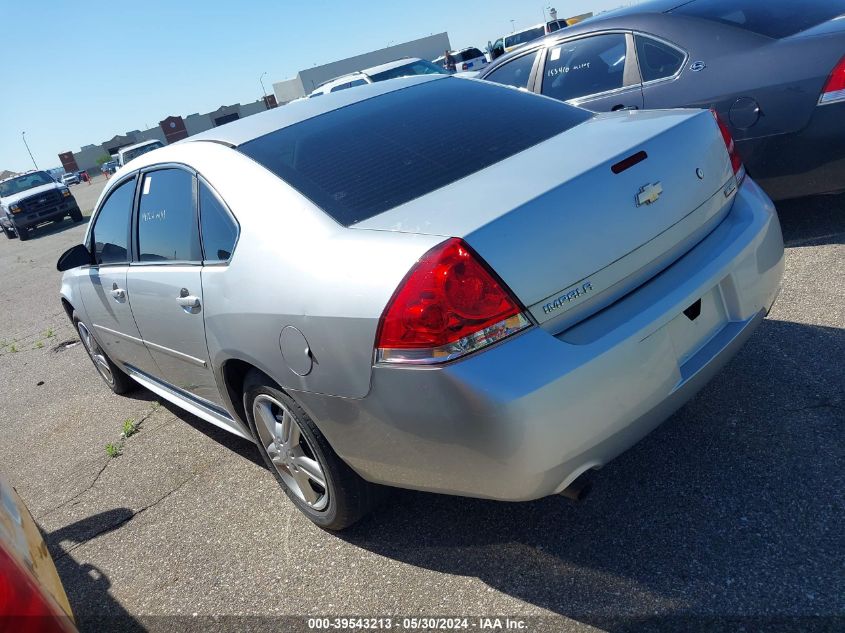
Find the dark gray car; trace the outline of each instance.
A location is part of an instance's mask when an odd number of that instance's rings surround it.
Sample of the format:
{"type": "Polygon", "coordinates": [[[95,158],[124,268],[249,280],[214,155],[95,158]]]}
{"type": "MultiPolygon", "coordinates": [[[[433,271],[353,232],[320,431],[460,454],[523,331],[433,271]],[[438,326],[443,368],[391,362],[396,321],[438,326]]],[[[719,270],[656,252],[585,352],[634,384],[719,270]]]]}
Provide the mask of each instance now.
{"type": "Polygon", "coordinates": [[[594,18],[528,45],[490,65],[479,78],[527,89],[596,111],[649,108],[694,107],[714,108],[729,126],[746,167],[773,199],[845,191],[845,20],[835,19],[845,14],[845,0],[656,0],[594,18]]]}

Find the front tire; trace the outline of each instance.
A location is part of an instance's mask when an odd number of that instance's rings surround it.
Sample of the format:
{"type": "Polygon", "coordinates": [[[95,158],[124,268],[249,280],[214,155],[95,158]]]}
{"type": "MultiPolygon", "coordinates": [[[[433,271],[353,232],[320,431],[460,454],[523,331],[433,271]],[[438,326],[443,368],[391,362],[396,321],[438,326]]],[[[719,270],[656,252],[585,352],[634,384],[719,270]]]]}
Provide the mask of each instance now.
{"type": "Polygon", "coordinates": [[[137,383],[132,379],[110,359],[83,322],[79,318],[75,311],[72,318],[82,343],[99,374],[106,384],[114,393],[119,395],[132,391],[137,388],[137,383]]]}
{"type": "Polygon", "coordinates": [[[29,229],[25,228],[21,229],[22,228],[16,228],[15,230],[20,241],[27,241],[30,237],[29,233],[29,229]]]}
{"type": "Polygon", "coordinates": [[[15,231],[12,229],[5,229],[4,227],[3,231],[7,239],[13,239],[17,236],[16,235],[15,231]]]}
{"type": "Polygon", "coordinates": [[[74,223],[78,223],[83,221],[83,216],[81,210],[77,207],[71,211],[69,215],[71,219],[74,223]]]}
{"type": "Polygon", "coordinates": [[[384,488],[365,481],[339,458],[307,413],[289,396],[283,392],[265,375],[257,371],[251,371],[244,381],[244,405],[249,425],[263,459],[291,501],[313,522],[324,529],[338,531],[351,526],[372,510],[383,495],[384,488]]]}

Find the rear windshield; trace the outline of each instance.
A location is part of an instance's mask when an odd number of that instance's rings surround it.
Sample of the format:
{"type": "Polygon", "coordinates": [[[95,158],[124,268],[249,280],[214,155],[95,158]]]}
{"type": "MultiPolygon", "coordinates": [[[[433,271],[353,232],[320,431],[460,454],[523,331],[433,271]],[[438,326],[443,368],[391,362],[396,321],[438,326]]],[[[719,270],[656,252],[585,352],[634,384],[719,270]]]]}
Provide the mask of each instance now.
{"type": "Polygon", "coordinates": [[[589,118],[588,112],[554,101],[493,84],[456,78],[446,78],[408,87],[346,106],[276,131],[243,144],[238,149],[283,179],[344,226],[355,224],[463,178],[558,134],[589,118]]]}
{"type": "Polygon", "coordinates": [[[696,0],[671,10],[674,13],[703,18],[735,26],[769,37],[779,39],[808,29],[845,13],[845,0],[696,0]]]}
{"type": "Polygon", "coordinates": [[[482,53],[478,49],[472,48],[473,49],[468,49],[455,54],[454,57],[456,62],[458,63],[482,57],[482,53]]]}
{"type": "Polygon", "coordinates": [[[508,48],[521,44],[529,42],[545,35],[545,30],[543,25],[537,27],[516,33],[505,37],[504,46],[508,48]]]}
{"type": "Polygon", "coordinates": [[[385,81],[385,80],[415,75],[436,74],[445,74],[444,69],[435,65],[431,62],[423,60],[419,60],[414,62],[391,69],[370,75],[373,82],[385,81]]]}

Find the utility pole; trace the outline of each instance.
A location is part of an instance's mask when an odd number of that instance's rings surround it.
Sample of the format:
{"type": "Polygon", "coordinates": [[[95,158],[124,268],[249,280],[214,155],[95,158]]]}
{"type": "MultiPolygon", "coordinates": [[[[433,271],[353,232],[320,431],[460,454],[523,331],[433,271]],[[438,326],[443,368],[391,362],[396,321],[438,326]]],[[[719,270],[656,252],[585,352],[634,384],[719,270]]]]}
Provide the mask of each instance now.
{"type": "Polygon", "coordinates": [[[515,28],[514,24],[515,20],[511,19],[510,21],[512,25],[512,34],[515,30],[515,28]]]}
{"type": "Polygon", "coordinates": [[[259,80],[261,84],[263,95],[265,105],[265,109],[269,109],[268,99],[266,89],[263,83],[263,77],[269,73],[265,71],[260,77],[259,80]]]}
{"type": "Polygon", "coordinates": [[[27,142],[25,138],[25,131],[22,131],[22,138],[28,152],[35,168],[37,170],[39,169],[33,156],[27,142]]]}

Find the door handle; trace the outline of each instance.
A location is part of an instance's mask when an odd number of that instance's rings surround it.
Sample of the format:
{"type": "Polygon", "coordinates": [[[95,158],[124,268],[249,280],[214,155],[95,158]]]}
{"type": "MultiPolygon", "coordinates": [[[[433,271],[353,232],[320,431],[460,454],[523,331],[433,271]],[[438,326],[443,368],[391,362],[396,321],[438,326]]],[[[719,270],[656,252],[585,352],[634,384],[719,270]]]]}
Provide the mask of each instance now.
{"type": "Polygon", "coordinates": [[[126,291],[123,289],[118,287],[117,283],[113,283],[113,286],[111,292],[112,297],[117,301],[121,301],[125,300],[126,296],[126,291]]]}
{"type": "Polygon", "coordinates": [[[185,309],[190,312],[198,311],[201,305],[199,298],[190,294],[187,288],[181,288],[180,295],[177,299],[178,304],[185,309]]]}
{"type": "Polygon", "coordinates": [[[188,295],[190,296],[180,297],[176,300],[179,304],[179,305],[185,308],[200,308],[200,301],[198,297],[188,295]]]}

